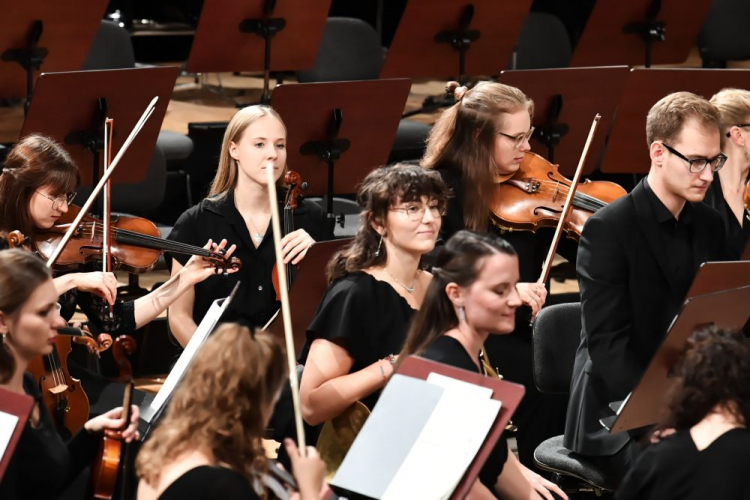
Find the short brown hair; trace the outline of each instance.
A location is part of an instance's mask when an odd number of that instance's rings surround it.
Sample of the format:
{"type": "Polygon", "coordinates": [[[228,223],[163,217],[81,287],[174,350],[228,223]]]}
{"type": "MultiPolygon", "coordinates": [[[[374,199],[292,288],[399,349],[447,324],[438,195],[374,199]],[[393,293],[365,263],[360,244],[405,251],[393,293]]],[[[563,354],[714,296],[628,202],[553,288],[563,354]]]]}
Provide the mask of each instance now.
{"type": "Polygon", "coordinates": [[[691,118],[695,118],[706,128],[714,127],[720,132],[719,125],[720,121],[719,110],[705,98],[689,92],[677,92],[668,95],[657,102],[650,110],[647,116],[646,132],[648,147],[655,141],[673,142],[681,132],[686,122],[691,118]]]}

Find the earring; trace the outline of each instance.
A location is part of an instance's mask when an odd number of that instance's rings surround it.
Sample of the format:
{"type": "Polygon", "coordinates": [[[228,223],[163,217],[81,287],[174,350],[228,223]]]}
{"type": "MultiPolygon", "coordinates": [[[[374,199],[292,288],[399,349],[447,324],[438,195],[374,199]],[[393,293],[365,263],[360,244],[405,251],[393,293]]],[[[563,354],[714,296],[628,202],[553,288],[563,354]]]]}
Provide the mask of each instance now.
{"type": "Polygon", "coordinates": [[[374,255],[376,256],[374,257],[379,257],[381,253],[381,248],[383,239],[383,235],[381,235],[380,238],[378,246],[374,255]]]}
{"type": "Polygon", "coordinates": [[[460,323],[466,322],[466,317],[465,310],[464,306],[458,306],[457,311],[457,316],[460,323]]]}

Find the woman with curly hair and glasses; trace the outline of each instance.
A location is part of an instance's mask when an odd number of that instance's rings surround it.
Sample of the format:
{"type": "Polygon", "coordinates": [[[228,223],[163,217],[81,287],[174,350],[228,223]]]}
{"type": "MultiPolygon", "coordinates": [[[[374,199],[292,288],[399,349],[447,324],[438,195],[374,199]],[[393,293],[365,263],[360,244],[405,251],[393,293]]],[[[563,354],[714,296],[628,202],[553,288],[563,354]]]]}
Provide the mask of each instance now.
{"type": "Polygon", "coordinates": [[[750,341],[741,333],[711,326],[694,332],[687,342],[682,356],[675,369],[678,382],[671,394],[668,405],[669,414],[665,421],[665,427],[675,429],[675,433],[644,451],[626,476],[617,494],[617,500],[679,499],[686,500],[713,498],[730,499],[750,499],[748,476],[750,472],[750,432],[745,428],[750,418],[750,341]]]}

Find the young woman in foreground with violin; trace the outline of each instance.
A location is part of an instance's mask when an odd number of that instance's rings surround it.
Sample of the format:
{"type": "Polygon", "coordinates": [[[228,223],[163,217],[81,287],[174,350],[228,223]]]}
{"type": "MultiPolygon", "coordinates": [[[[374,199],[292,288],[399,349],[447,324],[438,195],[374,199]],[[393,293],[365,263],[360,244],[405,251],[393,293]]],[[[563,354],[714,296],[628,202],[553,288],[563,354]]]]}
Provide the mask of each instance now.
{"type": "Polygon", "coordinates": [[[709,101],[716,106],[720,114],[722,150],[728,157],[723,167],[714,175],[714,179],[706,193],[704,202],[715,208],[722,217],[731,248],[738,256],[742,254],[750,238],[750,201],[744,201],[750,187],[750,105],[750,91],[738,89],[727,88],[714,95],[709,101]]]}
{"type": "MultiPolygon", "coordinates": [[[[99,444],[98,436],[106,429],[121,429],[124,424],[121,419],[123,408],[117,408],[88,421],[83,428],[66,444],[58,434],[46,407],[42,404],[37,382],[25,371],[30,361],[51,352],[58,329],[66,324],[58,312],[57,303],[58,294],[49,271],[41,260],[29,253],[19,249],[0,251],[0,335],[0,387],[19,393],[33,396],[37,400],[0,486],[0,498],[6,500],[56,497],[64,492],[96,455],[99,444]]],[[[124,439],[129,442],[135,439],[138,419],[138,408],[133,405],[130,425],[123,432],[124,439]]],[[[76,497],[82,498],[85,491],[78,491],[76,497]]]]}
{"type": "MultiPolygon", "coordinates": [[[[511,333],[515,327],[515,311],[522,303],[516,287],[519,279],[517,255],[511,245],[495,236],[462,230],[453,235],[439,251],[433,271],[433,277],[425,295],[422,306],[417,313],[399,359],[415,355],[467,370],[491,376],[485,371],[481,357],[482,347],[491,335],[511,333]]],[[[493,491],[503,499],[524,500],[542,498],[552,500],[551,490],[566,499],[561,489],[520,464],[508,447],[504,434],[496,445],[479,474],[479,483],[471,491],[471,498],[494,498],[493,491]]]]}
{"type": "MultiPolygon", "coordinates": [[[[533,102],[517,88],[493,82],[481,82],[470,90],[451,82],[447,89],[458,101],[440,116],[430,134],[422,166],[438,171],[453,192],[443,224],[441,236],[444,241],[461,229],[499,233],[500,229],[490,221],[496,183],[507,181],[519,168],[530,150],[529,140],[532,133],[533,102]]],[[[521,462],[528,467],[534,468],[533,452],[542,441],[563,432],[567,399],[556,395],[543,395],[536,390],[533,380],[529,307],[532,318],[546,302],[547,292],[544,284],[537,283],[552,234],[541,235],[527,230],[501,233],[519,254],[520,281],[517,287],[523,306],[516,313],[516,328],[512,335],[490,336],[486,346],[489,360],[501,375],[526,387],[526,394],[513,419],[518,428],[517,439],[521,462]]],[[[574,260],[576,251],[568,252],[561,240],[560,251],[574,260]]]]}
{"type": "MultiPolygon", "coordinates": [[[[138,500],[200,499],[213,498],[244,500],[275,498],[269,487],[268,466],[261,438],[283,384],[288,380],[287,362],[282,344],[270,334],[263,332],[252,333],[248,328],[237,324],[224,324],[204,344],[174,394],[165,416],[139,453],[136,465],[139,479],[138,500]]],[[[292,462],[293,472],[298,484],[300,500],[319,499],[326,468],[313,447],[308,447],[308,456],[302,459],[293,441],[289,440],[284,442],[292,462]]]]}
{"type": "Polygon", "coordinates": [[[421,269],[421,257],[434,248],[448,194],[445,185],[437,174],[417,166],[397,165],[374,170],[364,180],[358,196],[362,211],[360,225],[353,242],[334,256],[328,266],[329,287],[307,332],[306,357],[304,351],[301,358],[305,367],[300,386],[300,397],[303,416],[308,424],[317,425],[338,416],[353,404],[360,402],[371,410],[393,369],[396,354],[401,350],[411,318],[421,304],[432,275],[421,269]]]}
{"type": "MultiPolygon", "coordinates": [[[[271,213],[265,170],[271,164],[279,189],[283,187],[286,170],[286,129],[280,117],[271,107],[256,104],[238,111],[231,120],[224,135],[218,169],[207,198],[181,215],[168,239],[184,243],[195,244],[207,238],[230,240],[237,243],[236,255],[243,261],[243,268],[233,276],[211,278],[196,286],[178,300],[169,310],[169,322],[172,333],[182,346],[186,345],[215,299],[228,296],[237,281],[243,282],[234,301],[224,316],[225,321],[237,321],[250,326],[264,326],[279,308],[272,282],[272,273],[275,263],[275,255],[272,232],[269,228],[271,213]]],[[[281,243],[285,263],[299,264],[309,248],[317,241],[333,238],[332,223],[327,220],[322,209],[313,202],[301,200],[293,215],[293,230],[282,238],[281,243]]],[[[173,255],[172,274],[178,273],[187,260],[184,256],[173,255]]]]}

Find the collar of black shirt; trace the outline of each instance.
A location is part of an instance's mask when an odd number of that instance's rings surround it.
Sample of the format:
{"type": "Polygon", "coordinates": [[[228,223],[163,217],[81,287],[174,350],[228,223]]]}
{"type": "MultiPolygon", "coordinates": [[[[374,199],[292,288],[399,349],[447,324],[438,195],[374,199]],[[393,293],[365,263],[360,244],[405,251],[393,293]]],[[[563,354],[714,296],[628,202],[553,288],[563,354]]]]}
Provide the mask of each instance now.
{"type": "MultiPolygon", "coordinates": [[[[231,191],[220,197],[215,199],[206,199],[206,209],[230,219],[237,218],[238,221],[243,221],[242,217],[237,208],[234,199],[234,192],[231,191]]],[[[286,192],[286,188],[277,188],[277,198],[279,202],[280,215],[283,209],[283,203],[286,192]]],[[[301,214],[307,211],[303,201],[303,197],[299,197],[297,207],[294,212],[301,214]]]]}
{"type": "Polygon", "coordinates": [[[658,224],[665,224],[669,223],[672,228],[679,225],[691,225],[693,218],[693,208],[691,202],[686,202],[678,220],[673,215],[656,194],[652,191],[646,177],[643,181],[646,193],[654,211],[658,224]]]}

